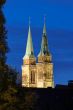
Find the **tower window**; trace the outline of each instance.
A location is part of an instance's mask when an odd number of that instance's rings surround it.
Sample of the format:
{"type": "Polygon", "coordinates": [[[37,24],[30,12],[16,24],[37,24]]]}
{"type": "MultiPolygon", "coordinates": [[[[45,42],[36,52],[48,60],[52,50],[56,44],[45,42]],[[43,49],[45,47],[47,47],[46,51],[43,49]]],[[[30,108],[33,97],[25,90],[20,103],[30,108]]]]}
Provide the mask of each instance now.
{"type": "Polygon", "coordinates": [[[31,72],[30,79],[30,83],[35,84],[35,73],[33,72],[31,72]]]}
{"type": "Polygon", "coordinates": [[[49,79],[51,78],[51,72],[47,72],[46,78],[49,79]]]}

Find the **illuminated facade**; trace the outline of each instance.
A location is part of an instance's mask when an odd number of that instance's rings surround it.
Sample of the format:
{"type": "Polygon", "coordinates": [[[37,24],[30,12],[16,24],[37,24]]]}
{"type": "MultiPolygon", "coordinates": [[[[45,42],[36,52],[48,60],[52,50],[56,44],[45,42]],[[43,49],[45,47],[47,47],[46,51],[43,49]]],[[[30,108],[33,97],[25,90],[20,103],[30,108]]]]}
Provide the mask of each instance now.
{"type": "Polygon", "coordinates": [[[48,42],[47,37],[46,26],[44,22],[44,25],[42,39],[41,48],[39,53],[38,56],[38,60],[36,63],[36,56],[35,58],[34,53],[32,39],[30,25],[29,26],[28,36],[26,50],[25,56],[23,58],[22,73],[22,86],[25,87],[32,87],[41,88],[54,87],[53,72],[53,68],[52,57],[48,49],[48,42]]]}

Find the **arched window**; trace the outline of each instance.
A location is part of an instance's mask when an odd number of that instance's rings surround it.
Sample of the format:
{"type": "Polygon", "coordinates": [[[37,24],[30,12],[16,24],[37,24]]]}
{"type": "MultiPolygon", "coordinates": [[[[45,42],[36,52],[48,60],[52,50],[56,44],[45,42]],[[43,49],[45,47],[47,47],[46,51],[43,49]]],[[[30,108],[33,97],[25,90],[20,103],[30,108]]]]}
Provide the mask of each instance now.
{"type": "Polygon", "coordinates": [[[35,84],[35,74],[32,70],[31,72],[30,79],[30,83],[35,84]]]}

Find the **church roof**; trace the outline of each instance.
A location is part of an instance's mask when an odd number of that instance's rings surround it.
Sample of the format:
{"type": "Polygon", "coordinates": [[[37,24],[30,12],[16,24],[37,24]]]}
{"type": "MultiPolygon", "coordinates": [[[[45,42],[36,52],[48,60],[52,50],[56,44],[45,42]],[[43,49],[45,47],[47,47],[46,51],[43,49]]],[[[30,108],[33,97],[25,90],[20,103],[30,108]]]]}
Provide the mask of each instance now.
{"type": "Polygon", "coordinates": [[[50,54],[48,48],[48,43],[47,36],[46,27],[46,23],[44,21],[43,34],[42,39],[41,48],[40,52],[38,56],[43,55],[49,55],[50,54]]]}
{"type": "Polygon", "coordinates": [[[33,57],[34,55],[33,47],[32,38],[30,25],[29,23],[28,37],[27,40],[26,52],[24,57],[33,57]]]}

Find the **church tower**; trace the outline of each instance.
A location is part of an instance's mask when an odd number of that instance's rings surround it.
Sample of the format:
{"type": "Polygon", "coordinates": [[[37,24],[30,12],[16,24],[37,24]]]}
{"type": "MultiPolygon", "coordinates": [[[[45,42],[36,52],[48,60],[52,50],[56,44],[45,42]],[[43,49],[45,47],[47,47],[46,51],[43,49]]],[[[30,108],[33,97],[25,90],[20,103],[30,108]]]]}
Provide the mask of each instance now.
{"type": "Polygon", "coordinates": [[[30,25],[29,23],[29,27],[28,36],[27,43],[25,56],[23,58],[22,73],[22,86],[25,87],[36,87],[36,59],[34,55],[33,46],[32,41],[31,30],[30,25]]]}
{"type": "Polygon", "coordinates": [[[52,57],[49,51],[48,46],[47,34],[46,29],[46,24],[44,21],[44,25],[42,39],[40,53],[38,55],[37,72],[37,87],[47,88],[48,87],[54,87],[53,74],[53,68],[52,57]]]}
{"type": "Polygon", "coordinates": [[[25,87],[32,87],[41,88],[54,87],[53,73],[53,69],[52,56],[50,53],[49,49],[48,48],[47,32],[46,31],[46,24],[44,21],[44,25],[42,38],[41,47],[40,51],[38,55],[38,62],[36,62],[36,57],[35,59],[34,53],[32,39],[30,24],[29,25],[28,35],[27,42],[26,50],[25,55],[23,58],[22,73],[22,86],[25,87]]]}

